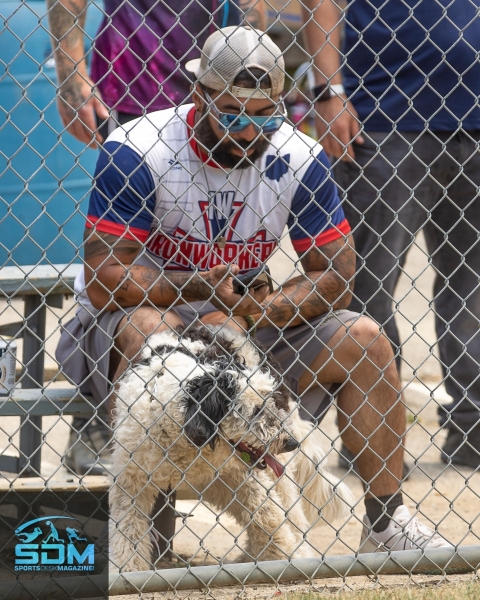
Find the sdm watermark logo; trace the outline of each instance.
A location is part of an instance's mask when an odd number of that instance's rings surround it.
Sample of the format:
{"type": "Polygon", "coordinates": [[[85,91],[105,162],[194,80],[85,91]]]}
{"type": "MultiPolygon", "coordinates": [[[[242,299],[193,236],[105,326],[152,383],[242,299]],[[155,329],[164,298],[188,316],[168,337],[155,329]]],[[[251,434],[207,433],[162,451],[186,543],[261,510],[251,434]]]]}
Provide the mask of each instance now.
{"type": "Polygon", "coordinates": [[[24,523],[15,530],[15,534],[20,541],[15,545],[15,571],[94,571],[95,548],[93,543],[89,543],[86,537],[76,528],[72,526],[65,527],[65,537],[62,538],[55,525],[56,521],[60,519],[68,519],[76,521],[73,517],[63,516],[50,516],[35,519],[24,523]]]}

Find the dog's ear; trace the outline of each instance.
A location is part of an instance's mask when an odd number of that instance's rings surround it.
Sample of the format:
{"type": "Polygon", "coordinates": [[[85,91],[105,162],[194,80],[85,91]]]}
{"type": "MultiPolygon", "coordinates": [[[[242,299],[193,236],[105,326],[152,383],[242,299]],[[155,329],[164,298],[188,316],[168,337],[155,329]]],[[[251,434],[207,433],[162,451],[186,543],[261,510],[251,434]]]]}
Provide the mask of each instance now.
{"type": "Polygon", "coordinates": [[[235,378],[228,374],[218,372],[214,374],[206,374],[196,378],[188,383],[186,391],[186,410],[184,426],[184,433],[192,443],[199,447],[204,446],[207,442],[213,450],[218,440],[218,433],[221,422],[229,411],[237,391],[237,383],[235,378]]]}

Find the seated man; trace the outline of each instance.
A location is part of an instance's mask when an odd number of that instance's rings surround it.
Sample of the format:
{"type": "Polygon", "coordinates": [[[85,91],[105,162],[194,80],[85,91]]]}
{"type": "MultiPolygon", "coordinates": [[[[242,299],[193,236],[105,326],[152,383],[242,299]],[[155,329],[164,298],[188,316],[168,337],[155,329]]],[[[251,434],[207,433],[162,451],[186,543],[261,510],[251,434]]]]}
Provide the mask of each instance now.
{"type": "Polygon", "coordinates": [[[256,335],[285,369],[304,408],[319,417],[334,393],[338,398],[338,423],[344,443],[358,458],[358,469],[366,484],[364,528],[360,551],[450,546],[443,538],[417,521],[403,504],[401,490],[405,412],[391,345],[373,321],[348,310],[355,267],[355,255],[349,231],[330,172],[328,159],[318,143],[287,125],[280,95],[284,85],[284,64],[281,52],[268,36],[254,29],[230,27],[216,32],[207,39],[201,57],[185,65],[195,76],[193,104],[149,114],[111,133],[98,161],[85,232],[85,281],[78,282],[81,308],[63,332],[57,355],[66,372],[79,383],[89,374],[88,384],[99,403],[107,398],[113,384],[139,355],[147,337],[158,331],[197,321],[233,326],[256,335]],[[272,293],[265,286],[242,297],[234,291],[233,278],[239,273],[262,265],[279,243],[286,224],[304,270],[272,293]]]}

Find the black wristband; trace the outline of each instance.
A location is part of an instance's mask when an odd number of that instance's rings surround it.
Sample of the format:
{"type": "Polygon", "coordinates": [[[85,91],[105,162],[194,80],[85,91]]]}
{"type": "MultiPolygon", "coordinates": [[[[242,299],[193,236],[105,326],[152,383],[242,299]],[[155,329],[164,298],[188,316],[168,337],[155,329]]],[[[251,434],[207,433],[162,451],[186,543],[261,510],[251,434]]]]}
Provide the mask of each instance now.
{"type": "Polygon", "coordinates": [[[320,84],[312,88],[313,102],[319,102],[327,100],[331,97],[331,93],[329,89],[329,84],[320,84]]]}
{"type": "Polygon", "coordinates": [[[342,84],[332,84],[326,83],[324,84],[320,84],[312,88],[313,102],[322,102],[328,100],[341,94],[345,94],[344,88],[342,84]]]}

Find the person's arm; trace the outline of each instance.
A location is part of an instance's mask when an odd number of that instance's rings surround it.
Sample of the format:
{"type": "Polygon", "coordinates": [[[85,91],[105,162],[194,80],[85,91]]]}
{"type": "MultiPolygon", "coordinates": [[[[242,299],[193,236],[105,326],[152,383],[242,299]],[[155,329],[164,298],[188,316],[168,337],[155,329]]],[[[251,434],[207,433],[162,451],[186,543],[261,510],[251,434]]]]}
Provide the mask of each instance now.
{"type": "Polygon", "coordinates": [[[87,0],[47,0],[50,31],[57,72],[59,90],[57,104],[62,123],[75,138],[93,148],[97,147],[97,143],[101,143],[103,139],[98,132],[94,134],[97,127],[96,114],[101,122],[108,118],[108,111],[88,74],[85,57],[84,38],[84,31],[87,7],[87,0]]]}
{"type": "Polygon", "coordinates": [[[355,268],[355,257],[353,237],[350,235],[321,246],[313,248],[304,253],[299,255],[305,274],[290,279],[277,290],[263,301],[264,312],[253,315],[258,327],[262,327],[274,325],[279,327],[299,325],[328,312],[332,308],[336,310],[348,307],[351,301],[355,268]]]}
{"type": "MultiPolygon", "coordinates": [[[[304,38],[307,49],[312,58],[316,85],[328,84],[333,85],[342,84],[341,65],[341,37],[343,14],[338,4],[333,0],[306,0],[302,3],[304,22],[304,38]]],[[[363,137],[359,134],[360,128],[357,113],[351,102],[347,101],[345,94],[333,94],[332,98],[315,103],[317,133],[326,152],[331,155],[346,160],[351,160],[355,156],[352,141],[358,144],[363,144],[363,137]]]]}
{"type": "Polygon", "coordinates": [[[267,13],[265,0],[239,0],[238,6],[242,12],[247,23],[253,27],[262,31],[265,31],[267,27],[267,13]]]}
{"type": "Polygon", "coordinates": [[[231,310],[233,315],[246,315],[257,311],[268,292],[267,285],[243,297],[233,292],[233,276],[239,273],[239,267],[235,265],[222,265],[205,272],[170,271],[155,267],[142,266],[133,264],[139,253],[144,250],[144,246],[139,242],[87,228],[84,235],[85,263],[85,278],[88,297],[95,308],[114,311],[124,307],[137,306],[143,304],[164,307],[200,300],[210,300],[215,307],[226,315],[231,310]]]}

